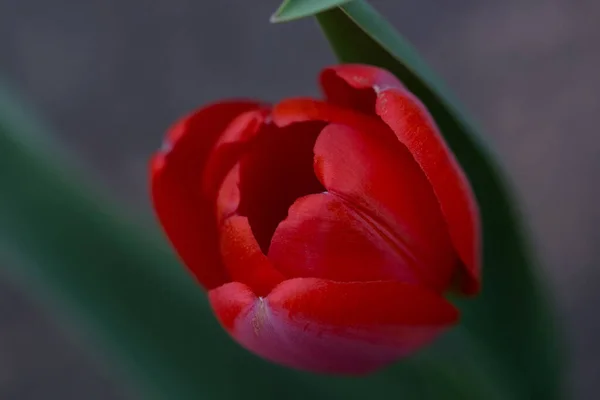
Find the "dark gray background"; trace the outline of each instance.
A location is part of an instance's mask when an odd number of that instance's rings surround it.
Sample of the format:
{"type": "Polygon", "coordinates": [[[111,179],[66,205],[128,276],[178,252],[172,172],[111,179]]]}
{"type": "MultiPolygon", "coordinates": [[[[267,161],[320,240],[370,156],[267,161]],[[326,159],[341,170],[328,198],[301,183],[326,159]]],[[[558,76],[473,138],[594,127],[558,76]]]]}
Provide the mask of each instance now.
{"type": "MultiPolygon", "coordinates": [[[[236,95],[258,96],[272,101],[287,95],[316,94],[315,75],[323,64],[335,62],[314,22],[308,20],[282,25],[268,25],[268,18],[279,1],[223,0],[0,0],[0,73],[16,84],[58,133],[58,137],[88,168],[89,176],[135,209],[150,210],[146,193],[146,166],[148,154],[160,143],[162,132],[176,117],[209,100],[236,95]]],[[[599,379],[600,331],[598,280],[600,259],[600,212],[598,208],[600,159],[599,117],[600,65],[600,2],[596,0],[381,0],[373,2],[419,49],[485,127],[518,190],[530,220],[551,286],[555,289],[571,349],[573,398],[592,399],[599,379]]],[[[134,397],[118,374],[103,366],[77,338],[76,331],[38,305],[36,298],[14,286],[6,276],[0,276],[0,399],[129,399],[134,397]]]]}

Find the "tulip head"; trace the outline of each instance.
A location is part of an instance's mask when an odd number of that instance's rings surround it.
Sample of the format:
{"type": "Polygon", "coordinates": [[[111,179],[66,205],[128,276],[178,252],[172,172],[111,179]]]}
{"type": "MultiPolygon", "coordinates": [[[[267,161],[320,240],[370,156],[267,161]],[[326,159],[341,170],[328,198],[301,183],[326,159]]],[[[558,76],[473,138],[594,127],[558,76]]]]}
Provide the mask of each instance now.
{"type": "Polygon", "coordinates": [[[480,282],[480,227],[477,206],[468,181],[424,106],[387,71],[366,65],[342,65],[326,69],[320,76],[325,99],[292,98],[271,106],[252,101],[224,101],[204,107],[178,122],[168,133],[163,148],[152,158],[151,173],[152,200],[159,220],[179,256],[208,293],[210,303],[224,329],[242,346],[273,362],[314,372],[356,374],[372,372],[426,345],[458,321],[458,312],[443,296],[452,289],[468,295],[478,293],[480,282]]]}

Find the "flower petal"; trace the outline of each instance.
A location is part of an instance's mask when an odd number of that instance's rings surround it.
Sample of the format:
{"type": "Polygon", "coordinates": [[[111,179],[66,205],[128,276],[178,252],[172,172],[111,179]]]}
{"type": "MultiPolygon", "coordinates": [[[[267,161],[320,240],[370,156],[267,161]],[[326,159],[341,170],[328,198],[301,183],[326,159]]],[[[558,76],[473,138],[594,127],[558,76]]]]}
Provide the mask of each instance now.
{"type": "Polygon", "coordinates": [[[447,289],[460,262],[453,247],[437,200],[426,177],[405,147],[397,141],[388,128],[366,132],[353,129],[344,125],[330,124],[322,132],[315,145],[315,172],[322,183],[329,191],[343,197],[364,215],[368,216],[379,232],[401,257],[402,263],[397,268],[409,269],[420,278],[420,283],[441,292],[447,289]]]}
{"type": "Polygon", "coordinates": [[[243,113],[261,107],[258,103],[250,101],[231,101],[212,104],[203,108],[184,118],[172,127],[168,133],[162,149],[154,155],[151,161],[151,190],[154,209],[165,232],[183,261],[201,283],[208,289],[221,285],[229,280],[226,272],[221,263],[218,248],[218,240],[213,209],[214,201],[208,199],[202,195],[202,178],[207,159],[213,146],[232,120],[243,113]]]}
{"type": "Polygon", "coordinates": [[[267,298],[253,296],[247,286],[237,283],[230,283],[209,292],[209,299],[220,321],[230,334],[244,347],[269,360],[298,369],[326,373],[365,374],[387,365],[429,343],[444,330],[456,322],[458,317],[458,311],[439,295],[422,288],[398,282],[343,283],[313,278],[298,278],[282,282],[267,298]]]}
{"type": "Polygon", "coordinates": [[[267,130],[265,122],[269,114],[269,110],[265,108],[261,108],[243,113],[236,117],[227,127],[214,145],[207,161],[203,177],[203,187],[205,195],[210,198],[214,198],[218,191],[226,175],[231,169],[247,151],[251,149],[252,140],[262,131],[267,130]]]}
{"type": "Polygon", "coordinates": [[[273,123],[281,127],[285,127],[296,123],[308,121],[322,121],[346,124],[360,130],[368,131],[385,129],[385,125],[379,118],[360,113],[348,108],[344,108],[334,104],[309,98],[288,98],[278,103],[273,107],[272,114],[273,123]]]}
{"type": "Polygon", "coordinates": [[[306,196],[297,200],[289,210],[288,218],[281,222],[273,236],[268,256],[278,270],[288,277],[313,277],[347,282],[358,281],[395,280],[417,284],[423,280],[419,277],[420,271],[415,269],[411,254],[406,254],[405,248],[398,248],[393,238],[386,237],[379,227],[339,197],[331,193],[324,193],[306,196]]]}
{"type": "Polygon", "coordinates": [[[223,262],[230,276],[232,281],[240,282],[250,287],[257,295],[266,296],[275,286],[283,281],[284,277],[280,272],[275,269],[270,261],[262,252],[253,234],[247,217],[237,215],[233,215],[225,220],[220,228],[221,233],[220,238],[220,248],[223,262]]]}
{"type": "Polygon", "coordinates": [[[338,98],[334,90],[341,84],[334,80],[341,80],[358,91],[373,89],[377,96],[375,107],[376,112],[397,136],[398,140],[406,146],[429,180],[437,197],[446,220],[453,243],[466,269],[466,278],[461,289],[468,294],[476,293],[480,289],[481,237],[479,215],[477,204],[469,183],[459,164],[446,144],[437,127],[424,105],[401,84],[390,72],[373,66],[348,64],[336,66],[323,71],[321,81],[325,94],[332,102],[338,98]]]}
{"type": "Polygon", "coordinates": [[[405,90],[403,84],[392,74],[387,70],[373,66],[357,64],[344,64],[327,68],[322,71],[319,78],[320,83],[328,102],[361,111],[365,111],[364,100],[372,100],[371,110],[374,114],[378,114],[374,104],[377,100],[377,95],[384,90],[391,88],[395,88],[405,90]],[[342,94],[343,98],[339,95],[342,94]]]}

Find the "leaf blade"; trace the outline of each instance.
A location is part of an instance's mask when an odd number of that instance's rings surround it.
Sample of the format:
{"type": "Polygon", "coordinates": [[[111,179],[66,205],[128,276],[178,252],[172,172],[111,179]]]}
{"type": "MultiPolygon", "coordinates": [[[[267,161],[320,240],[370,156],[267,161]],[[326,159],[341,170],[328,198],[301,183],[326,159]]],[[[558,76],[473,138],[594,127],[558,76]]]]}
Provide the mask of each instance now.
{"type": "Polygon", "coordinates": [[[277,10],[273,13],[270,19],[270,22],[275,23],[286,22],[304,17],[311,16],[315,14],[339,6],[352,0],[284,0],[277,10]]]}

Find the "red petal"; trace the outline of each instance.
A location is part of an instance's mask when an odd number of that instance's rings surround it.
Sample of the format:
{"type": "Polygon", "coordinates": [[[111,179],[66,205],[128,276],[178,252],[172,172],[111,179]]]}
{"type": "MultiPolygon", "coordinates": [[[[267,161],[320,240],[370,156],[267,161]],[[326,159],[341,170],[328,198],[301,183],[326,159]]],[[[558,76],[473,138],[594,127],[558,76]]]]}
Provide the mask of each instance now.
{"type": "Polygon", "coordinates": [[[229,281],[227,274],[221,263],[218,248],[218,234],[216,230],[214,214],[214,201],[209,200],[202,195],[202,177],[207,159],[213,146],[231,121],[240,114],[260,107],[259,103],[248,101],[231,101],[209,105],[184,118],[171,128],[167,135],[163,149],[151,159],[151,191],[155,211],[168,237],[184,262],[206,288],[211,289],[229,281]]]}
{"type": "Polygon", "coordinates": [[[205,167],[203,183],[204,191],[207,197],[213,198],[218,191],[226,175],[242,156],[246,152],[250,149],[250,143],[265,126],[265,121],[269,114],[269,109],[260,109],[243,113],[233,120],[223,132],[213,147],[205,167]]]}
{"type": "Polygon", "coordinates": [[[429,180],[437,197],[446,220],[453,243],[466,268],[467,278],[462,288],[465,293],[476,293],[480,286],[480,243],[481,237],[479,215],[476,201],[468,181],[456,159],[442,137],[424,105],[413,95],[389,72],[376,67],[363,65],[340,65],[324,71],[321,79],[326,96],[333,101],[337,98],[334,89],[340,84],[333,81],[341,79],[356,90],[373,89],[377,95],[375,108],[377,113],[396,135],[399,141],[406,146],[429,180]]]}
{"type": "MultiPolygon", "coordinates": [[[[379,93],[384,90],[392,88],[405,90],[403,84],[392,74],[388,71],[374,66],[355,64],[345,64],[324,69],[319,78],[320,83],[328,101],[346,107],[352,108],[363,112],[365,107],[363,103],[366,99],[375,102],[379,93]],[[344,99],[340,99],[340,92],[344,95],[344,99]]],[[[377,113],[373,103],[371,110],[377,113]]]]}
{"type": "Polygon", "coordinates": [[[234,215],[225,220],[221,228],[220,246],[222,258],[230,277],[232,281],[240,282],[248,286],[257,294],[261,296],[265,296],[278,284],[284,280],[283,275],[275,269],[269,260],[262,252],[251,230],[248,218],[238,215],[234,215]]]}
{"type": "Polygon", "coordinates": [[[238,162],[232,167],[223,180],[218,192],[215,210],[217,225],[220,226],[226,219],[235,214],[237,214],[241,198],[239,186],[240,174],[240,166],[238,162]]]}
{"type": "Polygon", "coordinates": [[[453,247],[437,200],[426,177],[405,147],[397,141],[388,128],[366,132],[353,129],[343,125],[331,124],[322,131],[315,146],[315,172],[327,190],[345,198],[363,214],[369,216],[374,226],[399,255],[404,269],[409,268],[419,277],[422,284],[439,291],[447,289],[459,261],[453,247]]]}
{"type": "Polygon", "coordinates": [[[289,277],[311,277],[342,281],[359,281],[392,280],[415,283],[420,283],[419,271],[415,271],[412,259],[407,259],[404,248],[398,248],[393,238],[386,237],[379,227],[339,197],[331,193],[325,193],[306,196],[297,200],[289,210],[288,218],[280,223],[272,239],[268,257],[283,274],[289,277]]]}
{"type": "Polygon", "coordinates": [[[344,123],[344,124],[358,128],[367,132],[373,130],[379,130],[384,129],[385,125],[378,118],[357,112],[351,109],[341,107],[334,104],[319,101],[309,98],[290,98],[277,103],[272,110],[272,118],[274,123],[281,127],[288,126],[295,123],[309,121],[320,121],[344,123]]]}
{"type": "Polygon", "coordinates": [[[249,310],[259,299],[249,286],[239,282],[231,282],[209,291],[209,299],[214,312],[225,329],[230,332],[235,328],[236,320],[242,315],[246,314],[249,310]]]}
{"type": "Polygon", "coordinates": [[[295,368],[316,372],[356,374],[364,374],[385,366],[429,343],[445,329],[457,321],[458,311],[439,295],[422,288],[398,282],[342,283],[312,278],[298,278],[282,282],[266,299],[252,296],[248,288],[237,283],[228,284],[209,292],[210,301],[223,325],[236,340],[246,348],[267,359],[295,368]]]}

